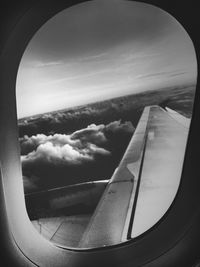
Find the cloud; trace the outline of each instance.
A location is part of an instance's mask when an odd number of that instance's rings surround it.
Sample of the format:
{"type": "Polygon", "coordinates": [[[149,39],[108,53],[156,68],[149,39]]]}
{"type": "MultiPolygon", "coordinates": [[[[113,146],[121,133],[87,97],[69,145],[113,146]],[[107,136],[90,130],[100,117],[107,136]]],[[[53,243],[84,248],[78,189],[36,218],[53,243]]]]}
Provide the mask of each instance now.
{"type": "Polygon", "coordinates": [[[43,134],[38,134],[34,136],[29,137],[26,135],[22,138],[20,138],[21,148],[21,155],[22,164],[26,164],[30,162],[39,161],[51,162],[53,164],[80,164],[81,162],[94,160],[96,155],[101,155],[105,156],[110,154],[111,152],[105,149],[104,145],[108,143],[109,141],[106,136],[106,132],[133,132],[134,128],[130,122],[121,123],[121,121],[115,121],[106,125],[102,124],[98,125],[92,124],[86,128],[76,131],[70,135],[62,134],[47,135],[43,134]]]}
{"type": "Polygon", "coordinates": [[[48,136],[44,134],[38,134],[30,137],[29,138],[26,134],[23,138],[20,138],[21,150],[21,154],[23,155],[27,154],[32,151],[36,149],[37,149],[37,147],[44,144],[49,143],[53,144],[55,146],[62,146],[68,144],[73,146],[77,146],[79,145],[79,141],[77,140],[72,140],[70,137],[70,135],[60,134],[48,135],[48,136]]]}
{"type": "Polygon", "coordinates": [[[92,124],[87,127],[87,128],[74,132],[71,136],[72,139],[79,139],[83,141],[87,141],[89,140],[95,143],[96,144],[102,144],[107,142],[108,141],[106,135],[107,132],[118,132],[133,133],[134,129],[134,128],[131,122],[130,121],[122,123],[121,120],[119,120],[110,123],[106,125],[102,124],[98,125],[92,124]]]}
{"type": "Polygon", "coordinates": [[[98,147],[94,144],[88,143],[84,146],[78,147],[67,144],[56,144],[52,142],[48,141],[47,142],[39,145],[36,150],[33,151],[27,155],[23,155],[21,158],[22,162],[22,164],[38,162],[47,162],[55,165],[64,164],[68,165],[79,164],[83,163],[85,161],[90,161],[94,160],[96,154],[104,155],[108,155],[111,153],[110,152],[102,148],[98,147]]]}
{"type": "MultiPolygon", "coordinates": [[[[74,133],[78,130],[83,130],[90,125],[90,130],[97,133],[98,127],[102,127],[105,128],[110,122],[119,121],[121,118],[125,120],[125,114],[129,109],[133,109],[134,105],[122,105],[123,100],[115,99],[117,100],[109,100],[99,103],[101,104],[96,103],[84,106],[80,106],[75,108],[71,108],[35,116],[19,120],[19,134],[23,143],[25,141],[24,136],[30,137],[35,136],[40,133],[50,136],[49,135],[57,133],[64,134],[70,134],[74,133]],[[96,126],[93,125],[95,122],[96,126]]],[[[22,149],[24,155],[31,151],[30,149],[25,151],[22,149]]],[[[132,121],[133,116],[129,118],[132,121]]],[[[130,127],[131,130],[134,127],[130,127]]],[[[104,138],[101,134],[102,139],[104,138]]],[[[89,129],[86,130],[89,131],[89,129]]],[[[33,140],[30,141],[33,142],[33,140]]]]}
{"type": "Polygon", "coordinates": [[[57,61],[45,62],[35,61],[37,62],[32,61],[34,62],[32,63],[34,67],[40,68],[47,67],[58,66],[63,64],[64,63],[60,60],[61,61],[57,61]]]}
{"type": "Polygon", "coordinates": [[[122,132],[133,133],[134,128],[131,122],[125,122],[123,123],[119,120],[110,123],[106,125],[102,124],[97,125],[93,123],[86,128],[76,131],[69,135],[65,134],[55,134],[51,135],[39,134],[29,137],[26,135],[20,139],[21,150],[21,154],[26,156],[21,158],[24,159],[29,158],[38,152],[38,149],[49,147],[49,152],[53,150],[59,150],[61,156],[64,150],[68,152],[70,147],[77,152],[82,150],[90,147],[91,144],[98,146],[99,145],[103,145],[109,142],[106,136],[106,133],[111,132],[122,132]],[[50,144],[52,146],[50,149],[50,144]],[[31,152],[31,155],[28,154],[31,152]]]}
{"type": "Polygon", "coordinates": [[[110,124],[106,125],[106,131],[117,132],[123,132],[132,133],[134,132],[134,128],[131,122],[129,121],[127,121],[123,123],[122,124],[120,120],[117,121],[111,122],[110,124]]]}
{"type": "Polygon", "coordinates": [[[171,71],[166,71],[151,73],[143,75],[139,75],[138,78],[141,79],[147,79],[155,77],[163,77],[161,76],[166,77],[177,76],[186,74],[188,72],[184,72],[180,70],[173,70],[171,71]]]}
{"type": "Polygon", "coordinates": [[[95,144],[101,144],[106,142],[107,140],[103,131],[105,127],[103,124],[99,125],[92,124],[87,127],[87,128],[79,130],[75,132],[71,135],[71,139],[73,140],[77,140],[77,139],[82,141],[83,142],[91,142],[95,144]]]}
{"type": "Polygon", "coordinates": [[[48,135],[55,132],[60,133],[71,133],[75,131],[78,127],[83,128],[90,123],[91,118],[101,117],[102,113],[108,109],[101,108],[100,110],[89,106],[84,106],[86,107],[81,107],[77,109],[70,109],[43,114],[41,115],[19,120],[19,132],[22,142],[24,139],[25,134],[30,137],[38,134],[38,133],[42,133],[48,135]]]}
{"type": "Polygon", "coordinates": [[[85,128],[75,131],[70,134],[53,134],[51,135],[39,134],[29,137],[26,135],[22,138],[20,138],[21,150],[21,159],[24,178],[24,184],[28,191],[34,191],[38,188],[44,189],[52,186],[56,186],[68,183],[70,184],[83,181],[109,178],[116,167],[116,163],[121,157],[122,150],[120,150],[120,145],[125,149],[133,133],[134,128],[130,122],[123,122],[119,121],[114,121],[106,125],[104,124],[91,124],[85,128]],[[118,142],[119,146],[115,146],[118,142]]]}

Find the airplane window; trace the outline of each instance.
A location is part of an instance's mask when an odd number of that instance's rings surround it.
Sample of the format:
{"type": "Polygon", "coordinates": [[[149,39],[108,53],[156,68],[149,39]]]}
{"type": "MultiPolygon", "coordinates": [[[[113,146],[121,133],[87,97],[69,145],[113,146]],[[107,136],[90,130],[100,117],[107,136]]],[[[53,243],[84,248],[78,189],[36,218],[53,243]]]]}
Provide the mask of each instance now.
{"type": "Polygon", "coordinates": [[[35,34],[28,45],[22,57],[18,72],[16,88],[19,137],[26,209],[33,226],[45,238],[61,247],[84,249],[110,246],[133,240],[153,227],[164,216],[171,206],[179,188],[196,86],[197,72],[196,56],[191,39],[183,28],[171,15],[156,7],[142,3],[125,1],[95,1],[79,4],[62,11],[45,23],[35,34]]]}

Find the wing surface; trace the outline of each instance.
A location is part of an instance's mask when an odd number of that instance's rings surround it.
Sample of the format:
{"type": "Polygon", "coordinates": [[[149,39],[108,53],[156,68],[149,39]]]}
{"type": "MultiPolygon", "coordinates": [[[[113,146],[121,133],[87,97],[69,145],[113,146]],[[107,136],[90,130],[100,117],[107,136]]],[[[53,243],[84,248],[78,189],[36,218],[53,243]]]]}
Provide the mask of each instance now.
{"type": "Polygon", "coordinates": [[[186,121],[183,116],[171,110],[165,110],[158,106],[150,106],[145,108],[143,112],[134,134],[122,159],[118,167],[111,178],[86,229],[79,244],[79,248],[90,248],[107,246],[117,244],[139,235],[147,230],[155,224],[166,212],[173,201],[179,187],[189,127],[189,123],[183,123],[186,121]]]}

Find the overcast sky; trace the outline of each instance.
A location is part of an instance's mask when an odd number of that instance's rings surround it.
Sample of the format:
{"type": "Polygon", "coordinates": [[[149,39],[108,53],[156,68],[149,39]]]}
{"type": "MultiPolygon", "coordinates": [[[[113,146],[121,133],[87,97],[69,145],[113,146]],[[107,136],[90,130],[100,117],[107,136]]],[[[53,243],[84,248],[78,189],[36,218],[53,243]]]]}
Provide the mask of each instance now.
{"type": "Polygon", "coordinates": [[[67,9],[58,14],[46,23],[35,35],[30,42],[22,58],[17,79],[17,100],[18,118],[88,103],[114,97],[167,86],[182,85],[196,82],[196,58],[193,45],[188,35],[179,23],[167,13],[151,5],[123,0],[97,0],[77,5],[67,9]]]}

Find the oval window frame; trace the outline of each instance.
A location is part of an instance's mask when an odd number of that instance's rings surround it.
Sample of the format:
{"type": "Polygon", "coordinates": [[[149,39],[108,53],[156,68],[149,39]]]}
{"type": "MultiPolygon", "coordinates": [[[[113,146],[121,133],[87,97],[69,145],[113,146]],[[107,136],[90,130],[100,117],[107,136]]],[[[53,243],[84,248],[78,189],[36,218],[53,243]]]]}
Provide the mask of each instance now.
{"type": "MultiPolygon", "coordinates": [[[[89,266],[94,259],[98,262],[102,257],[102,252],[109,261],[114,258],[119,260],[117,255],[119,248],[125,257],[127,261],[133,260],[136,264],[140,262],[140,264],[146,262],[149,254],[145,257],[142,251],[151,246],[152,240],[157,248],[151,255],[152,259],[157,257],[169,249],[176,244],[178,237],[186,231],[197,211],[197,205],[199,198],[196,194],[199,183],[195,175],[192,183],[186,179],[192,165],[189,163],[187,154],[192,151],[195,147],[191,140],[191,132],[189,135],[185,163],[182,184],[176,199],[176,207],[174,204],[162,225],[160,223],[154,230],[148,233],[146,231],[144,237],[139,238],[137,242],[133,242],[100,250],[95,250],[92,254],[88,251],[84,251],[84,255],[81,251],[76,251],[64,250],[51,245],[42,238],[39,243],[39,238],[35,231],[31,231],[32,227],[25,211],[25,205],[23,200],[23,196],[14,197],[14,187],[18,189],[18,193],[23,192],[23,188],[21,176],[21,168],[18,138],[18,132],[16,110],[15,85],[19,62],[29,40],[34,34],[47,20],[60,11],[72,5],[64,3],[57,4],[49,1],[48,8],[41,5],[37,5],[26,13],[10,34],[3,51],[1,59],[1,68],[5,74],[2,80],[2,103],[6,103],[7,107],[3,104],[1,115],[1,123],[5,126],[1,133],[4,141],[1,151],[6,153],[1,154],[2,189],[5,200],[6,211],[12,236],[17,245],[25,256],[36,265],[43,266],[48,266],[48,263],[54,266],[66,266],[66,262],[70,262],[70,266],[78,266],[78,261],[86,260],[89,266]],[[178,207],[183,206],[182,197],[184,196],[186,200],[190,199],[190,203],[186,202],[188,208],[183,212],[178,211],[178,207]],[[165,246],[160,238],[164,235],[167,238],[165,246]],[[30,231],[25,232],[23,226],[23,220],[30,231]],[[16,222],[16,216],[20,209],[23,211],[16,222]],[[180,225],[177,219],[183,219],[185,223],[180,225]],[[34,242],[38,247],[34,246],[35,251],[32,250],[34,242]],[[17,47],[13,47],[13,44],[21,44],[17,47]],[[174,227],[174,222],[173,217],[176,222],[176,227],[174,227]],[[29,234],[29,240],[27,240],[27,234],[29,234]],[[33,243],[30,246],[30,238],[33,243]],[[5,120],[9,117],[9,121],[5,120]],[[134,254],[132,251],[134,246],[134,254]],[[76,255],[75,259],[72,255],[76,255]],[[49,258],[47,264],[47,256],[49,258]]],[[[190,132],[194,131],[194,121],[198,122],[197,114],[192,120],[190,132]]],[[[75,4],[85,1],[74,1],[75,4]]],[[[197,102],[197,97],[195,97],[195,107],[197,102]]]]}

